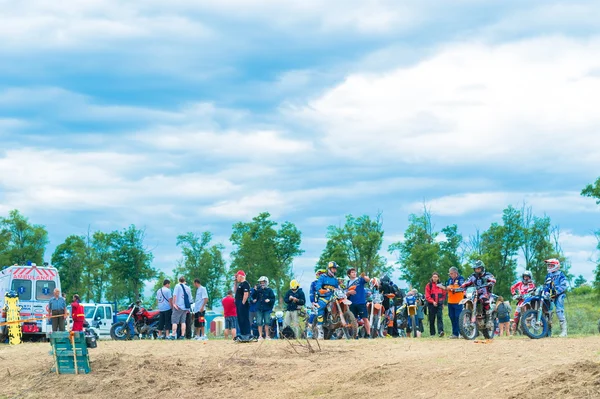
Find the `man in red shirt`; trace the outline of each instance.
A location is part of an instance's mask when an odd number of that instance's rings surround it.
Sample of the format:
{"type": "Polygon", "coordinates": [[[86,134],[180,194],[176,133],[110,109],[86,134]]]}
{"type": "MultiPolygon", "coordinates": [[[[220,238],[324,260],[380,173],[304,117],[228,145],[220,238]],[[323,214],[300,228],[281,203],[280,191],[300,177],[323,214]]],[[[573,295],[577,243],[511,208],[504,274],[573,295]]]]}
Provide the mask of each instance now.
{"type": "Polygon", "coordinates": [[[71,313],[73,321],[72,331],[83,331],[83,327],[85,320],[84,308],[80,303],[80,297],[76,293],[73,297],[73,301],[71,304],[71,313]]]}
{"type": "Polygon", "coordinates": [[[232,339],[236,336],[237,320],[237,313],[236,309],[235,300],[233,296],[233,293],[230,289],[227,293],[227,296],[222,299],[222,304],[225,322],[224,331],[224,338],[228,340],[228,335],[230,334],[232,339]]]}

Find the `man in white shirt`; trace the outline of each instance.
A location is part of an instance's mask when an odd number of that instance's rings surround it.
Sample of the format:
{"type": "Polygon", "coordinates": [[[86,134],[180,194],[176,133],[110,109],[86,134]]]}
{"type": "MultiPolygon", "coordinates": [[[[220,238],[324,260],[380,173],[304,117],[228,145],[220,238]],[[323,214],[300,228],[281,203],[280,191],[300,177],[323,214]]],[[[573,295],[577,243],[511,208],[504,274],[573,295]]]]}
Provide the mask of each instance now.
{"type": "Polygon", "coordinates": [[[197,289],[195,298],[194,307],[195,313],[194,314],[195,340],[207,340],[207,338],[204,334],[205,324],[205,314],[206,306],[208,302],[208,297],[206,288],[200,284],[200,279],[194,279],[194,285],[197,289]]]}
{"type": "Polygon", "coordinates": [[[160,312],[159,317],[159,321],[157,329],[159,339],[163,338],[163,331],[164,333],[164,337],[168,336],[171,333],[169,327],[171,323],[172,313],[172,294],[170,288],[170,280],[166,279],[163,282],[163,286],[157,291],[156,296],[158,305],[158,309],[160,312]]]}
{"type": "Polygon", "coordinates": [[[179,283],[174,287],[172,302],[173,306],[171,322],[172,324],[172,333],[168,339],[174,340],[177,339],[176,333],[178,324],[180,324],[182,334],[180,339],[185,339],[186,323],[186,318],[191,306],[191,298],[192,296],[190,287],[185,284],[185,279],[183,276],[179,278],[179,283]]]}

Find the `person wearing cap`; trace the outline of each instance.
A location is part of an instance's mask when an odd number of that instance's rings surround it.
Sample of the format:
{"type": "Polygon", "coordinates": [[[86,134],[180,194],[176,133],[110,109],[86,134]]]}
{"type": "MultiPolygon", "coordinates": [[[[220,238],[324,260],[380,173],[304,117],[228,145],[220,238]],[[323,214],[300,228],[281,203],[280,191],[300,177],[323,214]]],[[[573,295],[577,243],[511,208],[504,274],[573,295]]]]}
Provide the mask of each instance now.
{"type": "Polygon", "coordinates": [[[238,327],[239,327],[237,339],[249,340],[250,338],[249,304],[250,286],[246,279],[246,275],[243,270],[239,270],[236,274],[235,279],[236,279],[236,283],[234,287],[235,291],[235,300],[237,315],[238,327]]]}
{"type": "Polygon", "coordinates": [[[449,270],[449,279],[447,280],[445,289],[448,293],[448,312],[452,327],[452,332],[451,339],[455,339],[459,338],[459,317],[463,307],[460,303],[464,297],[463,290],[457,291],[464,282],[464,278],[459,273],[458,269],[452,266],[449,270]]]}
{"type": "Polygon", "coordinates": [[[299,284],[295,279],[290,282],[290,288],[284,296],[284,301],[286,305],[286,312],[284,322],[284,328],[290,326],[294,332],[296,338],[301,338],[301,333],[299,323],[299,311],[306,302],[305,294],[299,284]]]}

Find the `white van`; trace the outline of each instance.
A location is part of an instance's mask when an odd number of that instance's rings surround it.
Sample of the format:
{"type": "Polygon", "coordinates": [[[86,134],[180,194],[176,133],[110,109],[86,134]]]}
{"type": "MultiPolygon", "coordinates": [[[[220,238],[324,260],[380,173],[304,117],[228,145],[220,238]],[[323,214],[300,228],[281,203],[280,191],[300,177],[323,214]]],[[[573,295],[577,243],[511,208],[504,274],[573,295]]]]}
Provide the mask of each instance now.
{"type": "MultiPolygon", "coordinates": [[[[99,338],[105,338],[110,337],[110,331],[116,315],[113,310],[113,305],[110,303],[80,303],[83,307],[86,321],[99,338]]],[[[71,305],[67,306],[69,314],[71,314],[71,305]]],[[[69,324],[72,325],[72,318],[69,316],[69,324]]]]}
{"type": "MultiPolygon", "coordinates": [[[[19,295],[19,302],[21,309],[21,319],[28,319],[34,318],[39,319],[47,315],[46,307],[50,298],[53,296],[53,292],[55,288],[61,289],[59,273],[57,269],[51,266],[38,266],[34,264],[25,266],[15,265],[7,267],[0,271],[0,309],[2,309],[0,316],[0,322],[6,321],[6,313],[4,309],[5,295],[7,292],[14,291],[19,295]]],[[[24,335],[44,337],[51,332],[51,323],[49,319],[27,322],[22,325],[22,331],[24,335]]],[[[0,328],[0,343],[6,336],[6,325],[0,328]]]]}

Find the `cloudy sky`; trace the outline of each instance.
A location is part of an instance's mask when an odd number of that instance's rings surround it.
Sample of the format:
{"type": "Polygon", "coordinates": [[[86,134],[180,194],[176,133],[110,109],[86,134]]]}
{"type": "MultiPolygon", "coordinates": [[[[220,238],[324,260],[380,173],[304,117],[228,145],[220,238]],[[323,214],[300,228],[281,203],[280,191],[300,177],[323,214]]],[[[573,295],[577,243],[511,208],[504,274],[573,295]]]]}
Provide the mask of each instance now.
{"type": "Polygon", "coordinates": [[[49,229],[51,242],[47,257],[67,235],[93,229],[112,231],[133,223],[148,230],[148,246],[154,249],[156,267],[170,271],[180,255],[174,241],[177,234],[210,230],[227,247],[232,224],[268,210],[278,221],[291,220],[303,231],[305,255],[295,261],[295,270],[306,285],[325,242],[326,226],[342,222],[344,215],[383,212],[386,245],[401,238],[409,215],[429,203],[437,229],[455,222],[465,236],[488,227],[508,204],[519,206],[525,201],[560,225],[564,250],[573,262],[573,272],[591,278],[596,241],[592,232],[600,226],[600,207],[579,195],[580,189],[600,176],[600,1],[506,1],[460,0],[456,2],[376,0],[268,0],[142,1],[92,0],[80,2],[0,2],[0,152],[0,216],[15,208],[49,229]]]}

